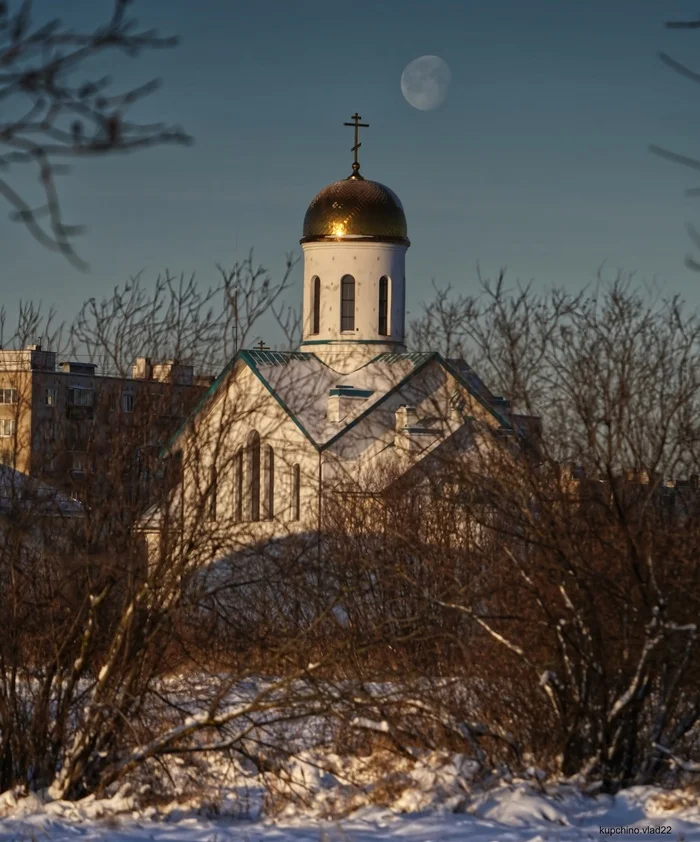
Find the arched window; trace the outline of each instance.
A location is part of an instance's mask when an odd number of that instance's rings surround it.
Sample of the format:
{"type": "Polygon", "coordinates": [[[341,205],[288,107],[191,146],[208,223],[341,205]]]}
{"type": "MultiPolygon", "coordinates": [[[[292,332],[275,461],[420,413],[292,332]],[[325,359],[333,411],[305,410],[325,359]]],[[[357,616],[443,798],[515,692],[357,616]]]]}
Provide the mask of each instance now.
{"type": "Polygon", "coordinates": [[[344,275],[341,280],[341,331],[355,331],[355,280],[353,276],[349,275],[344,275]]]}
{"type": "Polygon", "coordinates": [[[378,321],[378,333],[385,336],[389,334],[388,314],[389,292],[389,280],[387,276],[382,276],[379,281],[378,321]]]}
{"type": "Polygon", "coordinates": [[[210,521],[215,521],[217,516],[217,471],[216,466],[210,466],[210,473],[208,493],[208,516],[210,521]]]}
{"type": "Polygon", "coordinates": [[[247,512],[248,520],[252,521],[256,521],[260,520],[260,462],[261,450],[260,437],[257,431],[251,431],[248,437],[247,444],[247,512]]]}
{"type": "Polygon", "coordinates": [[[320,331],[320,300],[321,294],[320,283],[320,279],[318,276],[314,276],[312,280],[312,327],[311,334],[318,334],[320,331]]]}
{"type": "Polygon", "coordinates": [[[234,496],[234,503],[235,519],[239,522],[243,520],[244,479],[244,460],[243,449],[239,447],[235,454],[234,469],[234,486],[233,490],[234,496]]]}
{"type": "Polygon", "coordinates": [[[290,517],[291,521],[296,521],[300,520],[300,465],[296,463],[292,466],[291,475],[291,484],[290,517]]]}
{"type": "Polygon", "coordinates": [[[274,484],[275,480],[274,473],[274,450],[269,444],[265,448],[265,475],[264,498],[264,518],[270,520],[274,518],[274,484]]]}

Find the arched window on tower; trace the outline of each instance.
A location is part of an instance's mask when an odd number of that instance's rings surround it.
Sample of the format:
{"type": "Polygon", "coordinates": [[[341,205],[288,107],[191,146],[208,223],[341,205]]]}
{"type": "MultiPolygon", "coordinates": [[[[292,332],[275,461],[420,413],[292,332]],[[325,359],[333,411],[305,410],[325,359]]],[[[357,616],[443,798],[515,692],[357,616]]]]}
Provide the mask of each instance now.
{"type": "Polygon", "coordinates": [[[234,503],[235,519],[239,522],[243,520],[244,482],[244,458],[243,449],[239,447],[235,454],[234,469],[234,503]]]}
{"type": "Polygon", "coordinates": [[[255,431],[251,431],[248,437],[247,444],[247,519],[251,521],[260,521],[260,460],[261,452],[260,435],[255,431]]]}
{"type": "Polygon", "coordinates": [[[312,327],[311,334],[318,334],[320,331],[320,300],[321,294],[320,283],[320,279],[318,276],[314,276],[312,280],[312,327]]]}
{"type": "Polygon", "coordinates": [[[300,520],[300,465],[296,463],[292,465],[291,476],[290,514],[290,518],[292,521],[296,521],[300,520]]]}
{"type": "Polygon", "coordinates": [[[379,281],[378,319],[378,334],[385,336],[389,334],[388,308],[389,304],[389,280],[387,276],[382,276],[379,281]]]}
{"type": "Polygon", "coordinates": [[[341,280],[341,331],[355,331],[355,280],[353,276],[349,275],[344,275],[341,280]]]}
{"type": "Polygon", "coordinates": [[[264,474],[265,481],[264,488],[264,519],[269,520],[274,519],[274,491],[275,487],[274,466],[274,450],[270,445],[266,445],[264,451],[265,455],[264,474]]]}

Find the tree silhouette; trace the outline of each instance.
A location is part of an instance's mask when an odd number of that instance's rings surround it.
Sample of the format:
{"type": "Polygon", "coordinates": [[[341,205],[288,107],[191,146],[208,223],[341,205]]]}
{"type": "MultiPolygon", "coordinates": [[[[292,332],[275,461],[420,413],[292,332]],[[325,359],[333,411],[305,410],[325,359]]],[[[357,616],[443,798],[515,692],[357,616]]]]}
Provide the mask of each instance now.
{"type": "Polygon", "coordinates": [[[114,92],[110,77],[89,75],[83,66],[93,57],[115,51],[137,58],[145,51],[173,47],[177,38],[161,36],[156,30],[139,28],[138,22],[126,13],[133,0],[115,0],[110,19],[90,31],[78,31],[66,26],[57,18],[35,26],[31,19],[32,3],[26,0],[13,11],[7,2],[0,1],[0,194],[11,206],[10,219],[24,225],[40,244],[61,254],[78,268],[86,267],[73,247],[73,239],[83,231],[83,226],[65,224],[55,177],[67,171],[66,161],[78,157],[90,157],[129,152],[163,143],[188,143],[191,139],[182,129],[158,123],[140,123],[126,118],[130,106],[152,93],[160,85],[157,79],[122,92],[114,92]],[[11,179],[23,164],[37,167],[45,201],[35,208],[12,186],[11,179]]]}

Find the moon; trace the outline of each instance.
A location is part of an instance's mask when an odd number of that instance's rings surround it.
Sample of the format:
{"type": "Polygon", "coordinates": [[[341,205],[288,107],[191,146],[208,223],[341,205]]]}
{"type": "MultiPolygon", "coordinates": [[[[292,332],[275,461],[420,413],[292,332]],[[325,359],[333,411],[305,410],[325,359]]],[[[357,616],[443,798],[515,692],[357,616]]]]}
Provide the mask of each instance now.
{"type": "Polygon", "coordinates": [[[403,71],[401,78],[401,88],[403,95],[409,104],[418,110],[431,110],[442,104],[446,99],[451,78],[451,73],[448,66],[444,60],[437,56],[431,55],[424,55],[410,62],[403,71]]]}

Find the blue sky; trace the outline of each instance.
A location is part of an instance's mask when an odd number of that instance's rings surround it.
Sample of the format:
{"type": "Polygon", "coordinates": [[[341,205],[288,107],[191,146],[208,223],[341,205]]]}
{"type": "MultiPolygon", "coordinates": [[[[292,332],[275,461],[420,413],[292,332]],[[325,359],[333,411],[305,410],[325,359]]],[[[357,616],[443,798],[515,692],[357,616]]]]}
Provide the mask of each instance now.
{"type": "MultiPolygon", "coordinates": [[[[412,244],[408,254],[409,309],[415,313],[433,281],[475,290],[477,263],[487,277],[506,266],[511,277],[577,289],[592,281],[599,266],[633,271],[700,305],[700,278],[682,264],[691,247],[683,226],[700,215],[700,207],[682,192],[700,182],[698,175],[653,156],[647,146],[655,142],[689,155],[700,151],[700,86],[674,74],[657,59],[660,48],[700,69],[700,33],[664,30],[665,18],[694,18],[697,2],[647,0],[400,0],[337,2],[310,0],[138,0],[132,8],[143,24],[182,36],[181,47],[145,57],[94,63],[95,72],[111,72],[123,85],[161,76],[165,84],[140,115],[180,124],[196,138],[191,148],[160,148],[130,157],[79,163],[61,181],[66,221],[89,224],[79,250],[91,267],[85,274],[38,246],[24,231],[0,214],[0,245],[3,258],[3,299],[10,307],[21,297],[59,304],[61,314],[69,318],[86,297],[103,295],[138,271],[153,281],[161,269],[196,274],[203,284],[216,278],[216,263],[229,264],[249,251],[274,272],[281,271],[286,251],[300,252],[298,241],[306,205],[323,185],[350,173],[352,132],[341,125],[356,109],[371,126],[362,139],[362,172],[396,190],[405,205],[412,244]],[[435,111],[411,109],[400,93],[400,75],[406,63],[423,54],[438,54],[451,66],[452,82],[446,103],[435,111]]],[[[110,8],[107,0],[36,0],[35,17],[64,10],[67,21],[95,21],[110,8]]],[[[35,174],[27,172],[12,183],[28,193],[36,188],[35,174]]]]}

